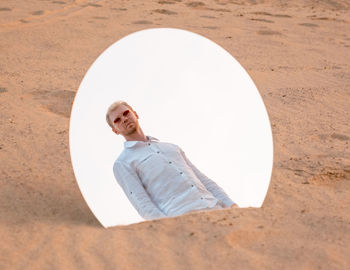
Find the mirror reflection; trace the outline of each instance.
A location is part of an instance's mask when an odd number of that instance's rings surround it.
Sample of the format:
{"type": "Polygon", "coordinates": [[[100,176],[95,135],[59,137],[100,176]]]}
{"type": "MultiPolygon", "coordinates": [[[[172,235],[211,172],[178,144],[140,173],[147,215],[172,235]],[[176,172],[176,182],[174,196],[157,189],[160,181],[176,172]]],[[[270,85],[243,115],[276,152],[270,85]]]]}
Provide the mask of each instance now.
{"type": "Polygon", "coordinates": [[[152,28],[129,34],[113,44],[100,55],[88,70],[79,87],[73,105],[70,121],[70,152],[74,173],[83,197],[91,210],[104,227],[130,224],[158,218],[172,217],[200,210],[217,211],[234,207],[261,207],[269,185],[273,161],[273,140],[268,114],[258,90],[249,75],[235,58],[219,45],[204,36],[186,30],[170,28],[152,28]]]}

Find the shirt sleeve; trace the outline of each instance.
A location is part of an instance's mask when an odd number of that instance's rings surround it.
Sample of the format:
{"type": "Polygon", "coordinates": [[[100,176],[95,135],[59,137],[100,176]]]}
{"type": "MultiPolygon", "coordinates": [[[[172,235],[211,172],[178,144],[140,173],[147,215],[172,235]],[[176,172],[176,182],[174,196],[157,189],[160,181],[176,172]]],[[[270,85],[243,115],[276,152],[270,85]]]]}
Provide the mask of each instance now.
{"type": "Polygon", "coordinates": [[[235,204],[224,191],[221,187],[217,185],[214,181],[210,179],[195,167],[186,156],[183,150],[180,147],[180,150],[181,154],[186,162],[190,167],[209,192],[210,192],[218,199],[223,203],[225,207],[229,207],[235,204]]]}
{"type": "Polygon", "coordinates": [[[167,217],[155,204],[151,199],[138,176],[128,165],[123,163],[117,160],[114,164],[113,169],[114,175],[117,181],[122,188],[127,197],[134,207],[138,212],[140,216],[147,220],[160,218],[167,217]]]}

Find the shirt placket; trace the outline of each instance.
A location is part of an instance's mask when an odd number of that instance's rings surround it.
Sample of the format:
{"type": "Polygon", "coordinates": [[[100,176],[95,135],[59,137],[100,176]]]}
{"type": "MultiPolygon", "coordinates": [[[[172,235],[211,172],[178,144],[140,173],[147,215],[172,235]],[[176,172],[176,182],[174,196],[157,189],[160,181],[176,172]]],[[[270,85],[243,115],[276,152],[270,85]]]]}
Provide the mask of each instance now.
{"type": "MultiPolygon", "coordinates": [[[[167,156],[163,155],[163,158],[167,161],[169,165],[175,166],[176,162],[175,164],[174,161],[170,160],[169,159],[167,156]]],[[[175,167],[176,169],[182,177],[186,177],[186,175],[183,171],[176,167],[175,167]]],[[[198,193],[199,191],[195,184],[193,182],[191,185],[192,190],[193,189],[197,189],[198,193]]],[[[158,154],[162,154],[162,153],[159,148],[157,148],[156,153],[158,154]]],[[[202,193],[200,199],[202,202],[204,199],[204,197],[202,193]]],[[[149,146],[153,145],[151,144],[153,143],[148,143],[149,146]]],[[[184,178],[183,181],[186,181],[184,178]]]]}

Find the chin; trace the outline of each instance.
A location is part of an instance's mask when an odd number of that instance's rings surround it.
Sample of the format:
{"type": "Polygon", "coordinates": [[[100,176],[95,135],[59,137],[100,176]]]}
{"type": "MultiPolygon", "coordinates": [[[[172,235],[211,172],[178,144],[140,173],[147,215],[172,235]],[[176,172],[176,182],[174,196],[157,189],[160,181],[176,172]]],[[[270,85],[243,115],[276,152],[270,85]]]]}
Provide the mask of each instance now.
{"type": "Polygon", "coordinates": [[[132,129],[128,131],[126,135],[129,135],[136,132],[136,127],[132,128],[132,129]]]}

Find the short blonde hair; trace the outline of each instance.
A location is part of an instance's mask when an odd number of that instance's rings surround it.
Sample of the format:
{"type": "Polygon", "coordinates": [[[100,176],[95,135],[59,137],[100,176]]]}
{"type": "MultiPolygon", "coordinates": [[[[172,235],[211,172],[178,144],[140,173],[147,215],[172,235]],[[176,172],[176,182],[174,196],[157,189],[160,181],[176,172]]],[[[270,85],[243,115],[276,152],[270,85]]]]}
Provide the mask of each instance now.
{"type": "Polygon", "coordinates": [[[117,109],[120,105],[124,105],[131,109],[133,112],[133,108],[126,102],[121,100],[117,100],[119,101],[116,101],[110,105],[107,111],[106,116],[106,120],[108,124],[112,129],[113,127],[113,125],[111,121],[110,120],[109,116],[111,112],[117,109]]]}

